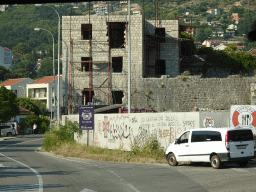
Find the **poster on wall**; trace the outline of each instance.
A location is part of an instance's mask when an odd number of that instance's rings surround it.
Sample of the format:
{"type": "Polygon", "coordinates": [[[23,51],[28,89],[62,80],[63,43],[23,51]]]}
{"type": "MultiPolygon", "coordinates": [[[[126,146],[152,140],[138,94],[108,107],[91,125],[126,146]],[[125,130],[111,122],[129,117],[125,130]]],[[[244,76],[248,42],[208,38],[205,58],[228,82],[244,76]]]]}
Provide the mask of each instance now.
{"type": "Polygon", "coordinates": [[[235,127],[248,128],[252,129],[255,135],[256,121],[256,105],[231,105],[230,112],[230,123],[231,127],[235,127]]]}
{"type": "Polygon", "coordinates": [[[84,130],[93,130],[94,128],[94,106],[90,105],[83,105],[79,107],[79,129],[84,130]]]}

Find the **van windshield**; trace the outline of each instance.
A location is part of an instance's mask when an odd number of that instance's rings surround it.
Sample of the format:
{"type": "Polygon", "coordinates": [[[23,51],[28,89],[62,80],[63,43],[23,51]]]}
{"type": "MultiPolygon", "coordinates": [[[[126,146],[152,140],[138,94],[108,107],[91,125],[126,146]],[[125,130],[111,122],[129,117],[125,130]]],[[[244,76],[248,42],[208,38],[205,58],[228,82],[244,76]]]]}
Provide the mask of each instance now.
{"type": "Polygon", "coordinates": [[[250,130],[232,130],[234,131],[229,131],[229,141],[248,141],[253,140],[253,138],[252,131],[250,130]]]}

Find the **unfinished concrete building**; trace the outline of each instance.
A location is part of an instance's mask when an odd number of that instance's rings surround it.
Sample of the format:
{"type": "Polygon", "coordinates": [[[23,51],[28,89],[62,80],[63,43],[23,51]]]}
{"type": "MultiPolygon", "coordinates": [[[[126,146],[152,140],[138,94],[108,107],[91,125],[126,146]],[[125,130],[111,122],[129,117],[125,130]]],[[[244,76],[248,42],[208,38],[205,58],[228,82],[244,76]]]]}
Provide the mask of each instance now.
{"type": "MultiPolygon", "coordinates": [[[[62,31],[63,75],[66,88],[64,98],[69,114],[76,113],[80,105],[92,105],[99,106],[119,104],[127,105],[128,83],[128,47],[127,45],[128,15],[107,15],[103,16],[93,15],[88,15],[84,16],[62,16],[62,31]]],[[[147,90],[154,89],[155,84],[160,85],[159,80],[169,77],[175,77],[179,75],[179,48],[178,44],[179,30],[178,20],[145,20],[143,15],[130,15],[130,22],[131,50],[131,89],[132,95],[131,100],[132,106],[140,108],[149,107],[158,108],[153,104],[149,104],[148,98],[145,97],[147,90]]],[[[161,105],[157,104],[159,109],[167,104],[163,103],[161,105]]]]}

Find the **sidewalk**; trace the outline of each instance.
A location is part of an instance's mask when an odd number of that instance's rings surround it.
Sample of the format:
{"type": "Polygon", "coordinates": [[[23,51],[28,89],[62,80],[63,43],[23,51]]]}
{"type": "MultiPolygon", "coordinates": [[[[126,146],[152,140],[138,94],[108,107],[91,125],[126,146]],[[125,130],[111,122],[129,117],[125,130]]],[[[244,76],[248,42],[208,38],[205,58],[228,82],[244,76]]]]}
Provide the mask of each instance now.
{"type": "Polygon", "coordinates": [[[0,141],[8,140],[16,138],[14,137],[0,137],[0,141]]]}

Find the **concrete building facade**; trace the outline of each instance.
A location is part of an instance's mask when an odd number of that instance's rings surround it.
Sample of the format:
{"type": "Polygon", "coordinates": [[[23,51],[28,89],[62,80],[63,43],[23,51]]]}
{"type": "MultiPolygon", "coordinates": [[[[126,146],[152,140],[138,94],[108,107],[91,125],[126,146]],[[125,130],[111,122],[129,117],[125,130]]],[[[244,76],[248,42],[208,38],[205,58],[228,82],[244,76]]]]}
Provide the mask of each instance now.
{"type": "MultiPolygon", "coordinates": [[[[112,15],[108,16],[88,15],[86,16],[62,16],[62,37],[64,42],[63,46],[63,81],[66,86],[65,92],[69,93],[65,98],[68,104],[69,113],[75,112],[80,105],[86,105],[90,104],[97,105],[127,104],[128,84],[128,48],[127,44],[128,32],[128,15],[112,15]]],[[[179,48],[178,44],[179,30],[178,20],[163,20],[159,21],[151,20],[145,20],[142,15],[131,15],[130,24],[131,48],[131,89],[133,93],[142,86],[145,79],[156,78],[176,77],[179,73],[179,48]]]]}

